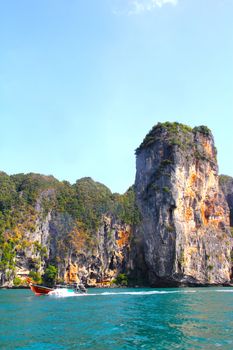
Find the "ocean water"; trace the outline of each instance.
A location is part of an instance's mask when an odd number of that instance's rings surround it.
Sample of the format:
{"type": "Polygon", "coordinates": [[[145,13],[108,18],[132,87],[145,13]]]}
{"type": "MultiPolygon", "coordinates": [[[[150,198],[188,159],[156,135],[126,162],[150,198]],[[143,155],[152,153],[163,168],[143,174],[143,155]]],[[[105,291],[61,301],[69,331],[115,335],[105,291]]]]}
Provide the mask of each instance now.
{"type": "Polygon", "coordinates": [[[75,296],[71,294],[60,297],[56,296],[34,296],[30,290],[0,290],[0,349],[33,349],[37,350],[84,349],[106,350],[139,349],[149,350],[196,349],[233,349],[233,288],[185,288],[181,289],[93,289],[88,291],[88,295],[75,296]]]}

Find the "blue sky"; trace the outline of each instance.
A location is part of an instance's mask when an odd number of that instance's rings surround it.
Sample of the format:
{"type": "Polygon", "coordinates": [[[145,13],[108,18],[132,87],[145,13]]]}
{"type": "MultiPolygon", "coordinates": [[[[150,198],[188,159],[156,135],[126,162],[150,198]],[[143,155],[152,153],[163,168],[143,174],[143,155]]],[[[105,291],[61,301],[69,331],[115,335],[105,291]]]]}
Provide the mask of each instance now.
{"type": "Polygon", "coordinates": [[[107,185],[114,192],[123,192],[135,181],[135,150],[151,127],[160,121],[177,121],[193,126],[205,124],[212,129],[217,147],[220,172],[233,177],[233,164],[231,156],[233,149],[233,0],[227,0],[64,0],[0,0],[0,117],[1,127],[0,150],[0,169],[10,174],[22,172],[34,172],[53,175],[59,179],[73,182],[86,175],[107,185]]]}

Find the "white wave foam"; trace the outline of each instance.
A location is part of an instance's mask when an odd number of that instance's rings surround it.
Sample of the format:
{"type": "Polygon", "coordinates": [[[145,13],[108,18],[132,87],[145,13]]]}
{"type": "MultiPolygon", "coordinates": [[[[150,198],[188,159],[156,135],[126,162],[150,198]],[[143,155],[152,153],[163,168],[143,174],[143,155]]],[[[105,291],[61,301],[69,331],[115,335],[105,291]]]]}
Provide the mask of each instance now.
{"type": "Polygon", "coordinates": [[[73,291],[72,289],[70,290],[68,289],[58,288],[48,293],[49,296],[62,297],[66,297],[83,296],[87,294],[81,294],[80,292],[80,294],[73,291]]]}
{"type": "Polygon", "coordinates": [[[178,291],[142,291],[138,292],[104,292],[96,295],[146,295],[163,294],[169,294],[178,293],[178,291]]]}
{"type": "Polygon", "coordinates": [[[96,295],[147,295],[164,294],[173,294],[180,293],[178,294],[185,293],[194,293],[197,291],[179,291],[181,290],[173,291],[161,291],[155,290],[157,291],[149,291],[131,292],[104,292],[96,295]]]}
{"type": "Polygon", "coordinates": [[[140,296],[141,295],[145,296],[154,295],[173,294],[193,293],[197,292],[193,290],[187,291],[176,290],[174,291],[160,291],[156,290],[150,291],[140,291],[112,292],[92,293],[83,294],[79,294],[72,291],[68,291],[64,289],[57,289],[49,293],[50,296],[61,297],[79,297],[86,296],[84,297],[90,296],[88,297],[95,296],[107,296],[128,295],[132,295],[136,296],[136,295],[140,296]]]}

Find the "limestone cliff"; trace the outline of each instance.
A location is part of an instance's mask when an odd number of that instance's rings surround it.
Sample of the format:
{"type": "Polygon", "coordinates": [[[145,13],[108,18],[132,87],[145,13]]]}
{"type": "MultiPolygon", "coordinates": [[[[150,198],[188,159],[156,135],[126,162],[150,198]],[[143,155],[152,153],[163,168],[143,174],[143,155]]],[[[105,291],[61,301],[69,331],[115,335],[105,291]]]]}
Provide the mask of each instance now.
{"type": "Polygon", "coordinates": [[[229,176],[223,175],[221,175],[220,178],[220,186],[224,194],[230,210],[230,226],[233,227],[233,178],[229,176]]]}
{"type": "Polygon", "coordinates": [[[43,275],[46,267],[50,262],[58,268],[58,281],[68,283],[81,282],[88,286],[108,285],[118,274],[125,271],[125,267],[128,260],[129,250],[129,246],[131,238],[131,226],[118,221],[110,215],[103,216],[101,223],[96,233],[96,238],[92,241],[70,216],[66,213],[49,212],[46,217],[38,215],[35,221],[35,229],[33,232],[25,231],[22,238],[28,243],[23,247],[19,248],[15,256],[14,268],[8,268],[0,273],[1,286],[11,286],[15,276],[23,279],[33,271],[39,275],[43,275]]]}
{"type": "Polygon", "coordinates": [[[205,127],[199,127],[192,129],[184,125],[176,123],[164,123],[156,126],[152,129],[136,152],[137,156],[137,169],[135,185],[137,202],[142,215],[142,222],[137,235],[142,238],[145,259],[148,270],[150,285],[172,284],[217,284],[229,282],[231,277],[231,261],[230,257],[232,246],[232,241],[229,229],[229,209],[219,185],[218,172],[214,142],[211,132],[205,127]]]}
{"type": "Polygon", "coordinates": [[[128,259],[129,251],[129,247],[131,236],[131,226],[118,221],[112,215],[103,215],[100,225],[96,232],[96,236],[92,241],[87,236],[85,232],[82,232],[82,228],[78,226],[70,221],[70,228],[65,239],[64,236],[64,231],[67,230],[67,222],[70,220],[67,215],[54,213],[50,225],[51,247],[50,260],[55,261],[58,268],[58,277],[68,283],[77,282],[81,282],[88,286],[96,286],[104,284],[108,284],[121,272],[125,270],[125,266],[128,259]]]}
{"type": "Polygon", "coordinates": [[[10,286],[20,284],[28,274],[39,283],[48,266],[51,265],[57,268],[57,281],[70,283],[82,281],[87,286],[107,285],[121,273],[126,271],[132,234],[132,225],[134,213],[133,206],[134,193],[131,188],[123,195],[114,195],[103,185],[95,182],[89,178],[80,179],[74,186],[67,183],[60,183],[53,178],[35,174],[18,175],[16,179],[3,174],[0,178],[0,209],[2,205],[2,216],[0,210],[0,286],[10,286]]]}
{"type": "Polygon", "coordinates": [[[160,286],[218,284],[230,283],[232,275],[232,239],[229,225],[233,223],[233,181],[230,177],[222,176],[219,181],[216,153],[213,137],[209,129],[204,126],[193,128],[177,123],[159,123],[149,133],[136,151],[136,182],[124,195],[114,194],[105,186],[88,178],[81,179],[72,185],[65,181],[60,182],[53,177],[30,173],[9,176],[0,172],[0,286],[20,285],[26,276],[30,275],[39,283],[46,280],[46,270],[51,266],[57,270],[57,282],[82,282],[88,286],[103,286],[108,285],[121,274],[127,275],[130,285],[141,285],[160,286]]]}

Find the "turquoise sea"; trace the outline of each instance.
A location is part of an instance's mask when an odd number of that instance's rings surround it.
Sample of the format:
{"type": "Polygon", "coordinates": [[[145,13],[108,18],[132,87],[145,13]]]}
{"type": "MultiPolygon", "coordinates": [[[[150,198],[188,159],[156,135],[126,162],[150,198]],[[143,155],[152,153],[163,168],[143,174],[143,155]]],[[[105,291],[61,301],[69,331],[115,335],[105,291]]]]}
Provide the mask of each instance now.
{"type": "Polygon", "coordinates": [[[109,350],[134,349],[162,350],[183,349],[233,349],[233,288],[186,288],[182,289],[94,289],[88,290],[88,295],[63,297],[47,296],[36,297],[28,290],[0,290],[0,349],[34,349],[38,350],[81,349],[109,350]]]}

